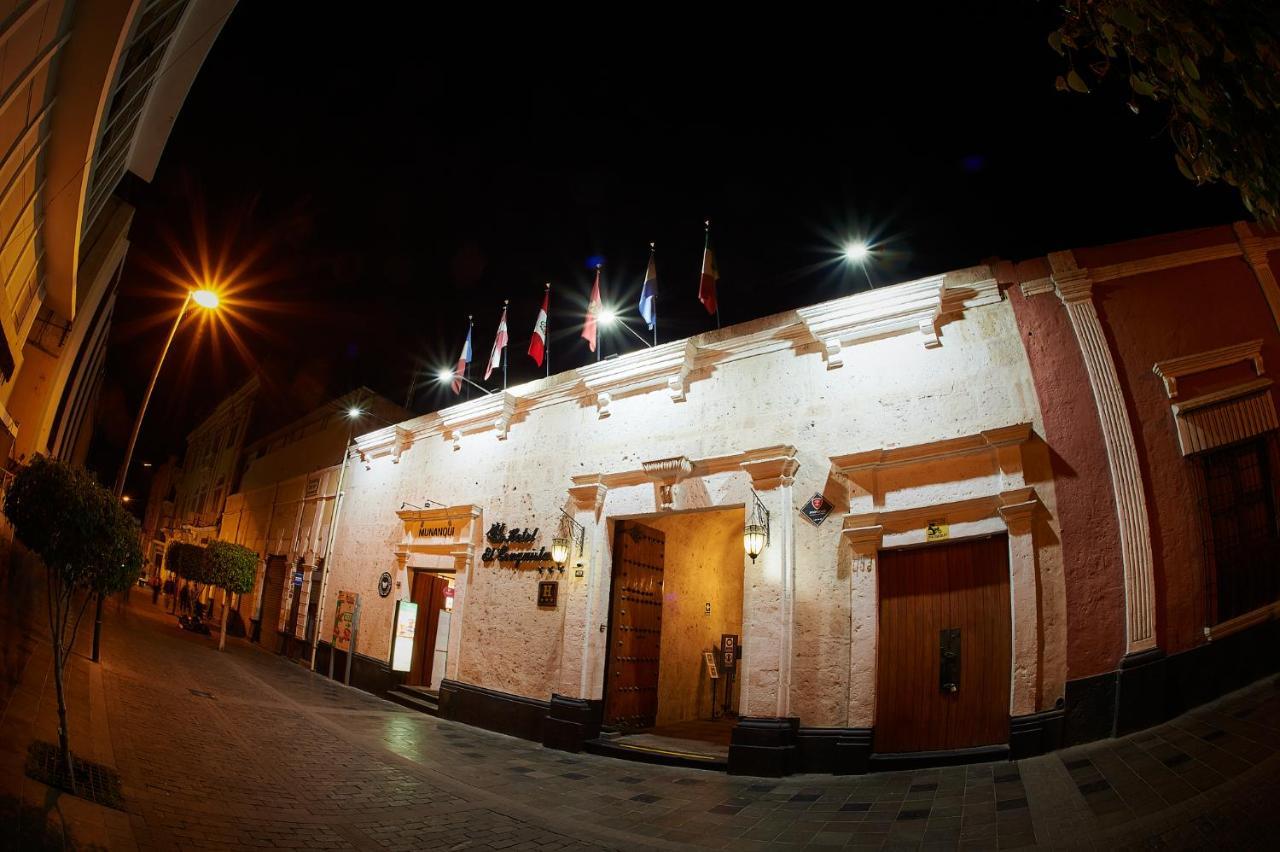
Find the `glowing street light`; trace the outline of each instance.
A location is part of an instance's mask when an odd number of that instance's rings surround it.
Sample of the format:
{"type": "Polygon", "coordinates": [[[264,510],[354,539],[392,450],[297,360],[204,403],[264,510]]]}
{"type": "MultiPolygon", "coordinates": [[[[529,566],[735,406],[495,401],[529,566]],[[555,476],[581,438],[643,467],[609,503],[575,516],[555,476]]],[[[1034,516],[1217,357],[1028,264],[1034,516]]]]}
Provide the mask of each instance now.
{"type": "Polygon", "coordinates": [[[347,408],[346,415],[349,419],[357,419],[365,413],[362,409],[356,406],[347,408]]]}
{"type": "MultiPolygon", "coordinates": [[[[193,301],[202,309],[210,311],[216,310],[219,303],[218,295],[209,287],[202,287],[196,290],[188,290],[180,310],[157,360],[132,428],[113,493],[118,499],[122,499],[126,479],[142,423],[164,361],[187,310],[193,301]]],[[[100,657],[100,642],[103,607],[103,596],[99,594],[96,602],[95,621],[91,661],[98,662],[100,657]]]]}
{"type": "Polygon", "coordinates": [[[456,380],[460,380],[478,389],[488,395],[490,395],[494,392],[485,388],[467,377],[447,368],[441,368],[436,375],[437,381],[443,384],[449,384],[456,380]]]}
{"type": "Polygon", "coordinates": [[[843,253],[845,260],[860,267],[870,288],[874,289],[875,285],[871,280],[867,267],[868,262],[871,256],[871,247],[865,242],[860,240],[852,242],[845,246],[843,253]]]}
{"type": "Polygon", "coordinates": [[[633,329],[624,321],[614,309],[608,308],[602,308],[597,315],[597,322],[604,327],[611,327],[615,325],[620,325],[629,332],[646,346],[652,348],[653,344],[648,341],[633,329]]]}

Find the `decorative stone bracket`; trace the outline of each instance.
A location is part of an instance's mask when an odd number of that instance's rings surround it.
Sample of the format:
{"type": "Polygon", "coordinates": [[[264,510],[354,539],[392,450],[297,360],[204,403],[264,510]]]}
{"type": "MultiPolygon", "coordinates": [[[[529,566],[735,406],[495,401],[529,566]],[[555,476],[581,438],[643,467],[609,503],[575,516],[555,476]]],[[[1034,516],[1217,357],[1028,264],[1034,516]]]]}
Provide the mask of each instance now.
{"type": "Polygon", "coordinates": [[[583,385],[594,398],[598,418],[603,419],[610,416],[610,406],[614,398],[620,394],[641,391],[656,387],[665,387],[671,399],[676,402],[684,402],[688,378],[694,368],[699,350],[693,339],[686,339],[632,353],[624,358],[590,365],[579,369],[583,385]]]}
{"type": "Polygon", "coordinates": [[[642,469],[647,476],[654,481],[657,505],[663,510],[670,510],[673,505],[673,490],[675,485],[692,473],[693,465],[688,458],[681,456],[664,459],[642,462],[642,469]]]}
{"type": "Polygon", "coordinates": [[[393,463],[399,463],[401,456],[413,443],[413,432],[397,424],[360,437],[355,442],[354,450],[367,469],[371,468],[371,461],[390,454],[393,463]]]}

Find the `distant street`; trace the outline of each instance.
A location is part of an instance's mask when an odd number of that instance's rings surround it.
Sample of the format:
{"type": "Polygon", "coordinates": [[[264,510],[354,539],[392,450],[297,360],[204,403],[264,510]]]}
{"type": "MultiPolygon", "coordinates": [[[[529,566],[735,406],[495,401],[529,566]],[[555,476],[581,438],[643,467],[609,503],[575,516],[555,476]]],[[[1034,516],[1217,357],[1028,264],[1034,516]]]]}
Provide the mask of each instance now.
{"type": "MultiPolygon", "coordinates": [[[[1272,680],[1128,740],[1108,741],[1027,761],[854,777],[800,776],[777,781],[653,767],[586,755],[573,755],[415,713],[321,678],[237,639],[219,654],[214,639],[184,633],[143,593],[126,606],[109,605],[101,673],[81,658],[72,662],[73,749],[120,771],[127,815],[49,792],[18,768],[34,727],[40,737],[52,736],[52,702],[43,643],[36,645],[14,692],[5,694],[0,794],[56,809],[70,824],[77,843],[119,849],[674,849],[691,847],[762,850],[851,847],[1010,848],[1027,845],[1108,849],[1132,843],[1149,848],[1243,847],[1264,844],[1280,824],[1280,691],[1272,680]]],[[[0,848],[38,848],[10,825],[0,827],[0,848]]],[[[13,798],[8,798],[3,818],[13,820],[13,798]]]]}

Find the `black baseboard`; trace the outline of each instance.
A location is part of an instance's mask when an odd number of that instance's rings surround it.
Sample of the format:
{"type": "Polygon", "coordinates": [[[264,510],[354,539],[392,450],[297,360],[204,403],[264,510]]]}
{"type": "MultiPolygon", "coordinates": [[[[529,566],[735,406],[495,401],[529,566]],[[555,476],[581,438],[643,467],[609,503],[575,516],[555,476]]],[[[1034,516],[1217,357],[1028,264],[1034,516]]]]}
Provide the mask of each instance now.
{"type": "MultiPolygon", "coordinates": [[[[357,688],[381,697],[394,688],[402,684],[407,673],[392,671],[388,662],[356,653],[352,658],[352,668],[350,685],[357,688]]],[[[323,676],[328,676],[330,654],[334,655],[334,679],[340,682],[344,679],[348,653],[339,649],[332,649],[328,642],[318,642],[316,650],[315,671],[323,676]]]]}
{"type": "Polygon", "coordinates": [[[550,703],[446,679],[441,682],[439,694],[439,717],[536,742],[543,742],[545,721],[550,709],[550,703]]]}
{"type": "Polygon", "coordinates": [[[797,771],[818,773],[857,774],[865,773],[872,746],[872,728],[821,728],[800,726],[796,739],[797,771]]]}
{"type": "Polygon", "coordinates": [[[1049,711],[1017,717],[1011,717],[1009,744],[1010,759],[1017,760],[1040,755],[1062,748],[1065,710],[1056,709],[1049,711]]]}
{"type": "Polygon", "coordinates": [[[709,756],[705,757],[647,748],[631,746],[610,740],[593,739],[585,742],[582,750],[592,754],[657,765],[725,772],[728,766],[725,760],[709,756]]]}
{"type": "Polygon", "coordinates": [[[1067,746],[1130,733],[1161,723],[1280,670],[1280,621],[1272,620],[1168,657],[1156,652],[1127,657],[1117,670],[1066,682],[1062,743],[1067,746]]]}
{"type": "Polygon", "coordinates": [[[1006,746],[987,746],[983,747],[938,751],[880,754],[871,755],[869,763],[871,772],[909,770],[941,766],[948,766],[1008,760],[1010,756],[1010,749],[1006,746]]]}
{"type": "Polygon", "coordinates": [[[599,737],[603,713],[603,701],[569,697],[553,694],[544,724],[542,742],[545,747],[577,753],[582,750],[584,742],[599,737]]]}
{"type": "Polygon", "coordinates": [[[799,729],[798,718],[742,717],[732,731],[728,765],[729,774],[769,777],[781,777],[795,772],[798,761],[796,742],[799,729]]]}

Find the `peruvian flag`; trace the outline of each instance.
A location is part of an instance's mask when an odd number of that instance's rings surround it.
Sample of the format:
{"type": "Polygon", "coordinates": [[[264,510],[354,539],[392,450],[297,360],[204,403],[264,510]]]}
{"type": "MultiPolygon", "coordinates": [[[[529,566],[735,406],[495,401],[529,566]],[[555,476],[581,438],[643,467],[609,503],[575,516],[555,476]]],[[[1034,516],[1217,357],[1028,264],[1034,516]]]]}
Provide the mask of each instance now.
{"type": "Polygon", "coordinates": [[[504,306],[490,358],[483,379],[488,380],[493,371],[502,364],[502,354],[508,342],[507,317],[507,308],[504,306]]]}
{"type": "Polygon", "coordinates": [[[455,377],[451,385],[454,395],[461,393],[462,387],[463,377],[468,366],[472,359],[472,341],[471,328],[469,327],[467,336],[461,353],[454,372],[455,377]]]}
{"type": "Polygon", "coordinates": [[[600,291],[600,267],[597,266],[595,279],[589,301],[581,337],[587,341],[591,352],[595,352],[597,347],[597,317],[602,308],[602,303],[600,291]]]}
{"type": "Polygon", "coordinates": [[[717,288],[719,277],[718,269],[709,240],[709,224],[708,226],[698,293],[699,299],[710,314],[716,314],[718,309],[717,300],[717,288]]]}
{"type": "Polygon", "coordinates": [[[549,303],[549,284],[535,324],[528,352],[540,368],[543,364],[546,343],[549,303]]]}

